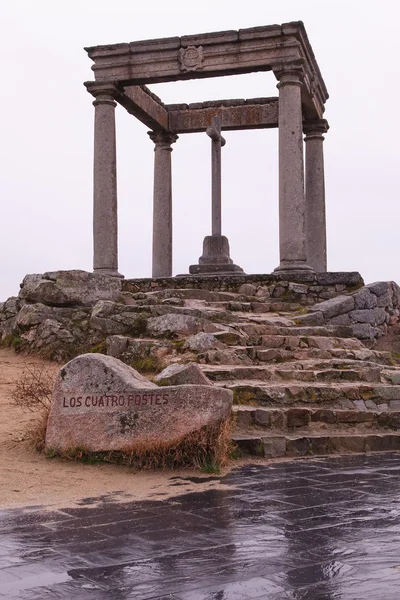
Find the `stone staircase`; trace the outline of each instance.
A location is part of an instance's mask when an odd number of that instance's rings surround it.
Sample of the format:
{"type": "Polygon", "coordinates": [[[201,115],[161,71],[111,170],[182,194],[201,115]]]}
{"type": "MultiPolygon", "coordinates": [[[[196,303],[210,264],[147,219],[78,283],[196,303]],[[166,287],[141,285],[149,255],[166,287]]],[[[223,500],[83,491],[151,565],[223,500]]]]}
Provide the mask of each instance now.
{"type": "Polygon", "coordinates": [[[396,366],[391,352],[374,350],[375,340],[362,340],[354,337],[352,328],[344,325],[302,325],[301,321],[306,320],[314,304],[309,301],[305,312],[303,302],[282,298],[266,298],[262,301],[241,292],[243,287],[235,293],[188,289],[161,290],[154,295],[164,303],[180,303],[180,311],[217,322],[226,329],[212,334],[230,350],[214,349],[196,353],[196,359],[200,364],[203,372],[215,385],[231,389],[234,394],[233,410],[236,422],[234,439],[241,452],[264,457],[304,456],[346,452],[378,451],[400,449],[400,367],[396,366]]]}

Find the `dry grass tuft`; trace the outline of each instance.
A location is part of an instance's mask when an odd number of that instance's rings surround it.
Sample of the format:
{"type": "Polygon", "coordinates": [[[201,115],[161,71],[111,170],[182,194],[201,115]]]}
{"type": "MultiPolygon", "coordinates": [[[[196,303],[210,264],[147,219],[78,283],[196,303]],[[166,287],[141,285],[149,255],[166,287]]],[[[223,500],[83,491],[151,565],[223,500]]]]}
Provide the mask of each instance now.
{"type": "Polygon", "coordinates": [[[29,447],[39,452],[43,452],[45,447],[45,438],[48,418],[49,412],[49,408],[43,408],[39,412],[36,418],[28,424],[25,434],[25,438],[29,447]]]}
{"type": "Polygon", "coordinates": [[[43,365],[25,365],[20,378],[15,381],[14,389],[11,395],[14,404],[24,409],[34,412],[45,410],[48,412],[50,407],[55,376],[53,370],[43,365]]]}
{"type": "Polygon", "coordinates": [[[35,414],[35,418],[28,425],[25,434],[26,439],[29,447],[40,452],[44,451],[47,422],[50,408],[55,376],[54,370],[44,365],[28,365],[26,364],[19,379],[15,381],[14,387],[11,397],[14,404],[35,414]]]}

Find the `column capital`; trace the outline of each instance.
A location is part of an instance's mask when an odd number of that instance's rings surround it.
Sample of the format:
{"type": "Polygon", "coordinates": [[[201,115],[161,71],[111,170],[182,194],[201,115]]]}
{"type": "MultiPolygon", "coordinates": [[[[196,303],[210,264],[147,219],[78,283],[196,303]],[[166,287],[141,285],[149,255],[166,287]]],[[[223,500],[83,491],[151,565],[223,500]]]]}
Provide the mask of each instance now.
{"type": "Polygon", "coordinates": [[[279,89],[286,85],[296,85],[301,87],[303,84],[304,73],[302,67],[299,65],[295,65],[291,66],[285,66],[273,71],[278,80],[277,88],[279,89]]]}
{"type": "Polygon", "coordinates": [[[159,130],[155,131],[149,131],[148,134],[150,138],[155,144],[155,149],[159,148],[172,151],[171,145],[176,142],[179,136],[175,133],[171,131],[166,131],[159,130]]]}
{"type": "Polygon", "coordinates": [[[117,83],[111,82],[101,82],[92,81],[86,82],[84,84],[87,90],[95,99],[93,103],[94,106],[101,104],[111,104],[112,106],[116,106],[115,99],[120,96],[123,90],[121,88],[117,83]]]}
{"type": "Polygon", "coordinates": [[[306,121],[303,124],[303,131],[306,137],[304,138],[306,142],[312,139],[320,139],[324,140],[323,134],[327,133],[329,129],[329,125],[327,119],[316,119],[318,120],[306,121]]]}

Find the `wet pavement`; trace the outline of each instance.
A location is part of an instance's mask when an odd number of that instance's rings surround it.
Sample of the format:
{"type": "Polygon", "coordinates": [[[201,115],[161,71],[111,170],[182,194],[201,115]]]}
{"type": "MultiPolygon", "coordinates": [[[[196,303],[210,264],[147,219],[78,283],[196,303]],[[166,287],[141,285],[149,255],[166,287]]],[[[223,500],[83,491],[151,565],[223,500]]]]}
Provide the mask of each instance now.
{"type": "MultiPolygon", "coordinates": [[[[17,598],[23,600],[69,599],[88,600],[242,600],[250,599],[297,600],[393,600],[400,598],[400,453],[307,460],[241,467],[220,479],[226,488],[188,494],[160,501],[118,503],[111,497],[85,499],[79,507],[51,511],[33,507],[0,511],[0,598],[17,598]]],[[[182,478],[174,478],[172,484],[178,486],[186,483],[182,478]]]]}

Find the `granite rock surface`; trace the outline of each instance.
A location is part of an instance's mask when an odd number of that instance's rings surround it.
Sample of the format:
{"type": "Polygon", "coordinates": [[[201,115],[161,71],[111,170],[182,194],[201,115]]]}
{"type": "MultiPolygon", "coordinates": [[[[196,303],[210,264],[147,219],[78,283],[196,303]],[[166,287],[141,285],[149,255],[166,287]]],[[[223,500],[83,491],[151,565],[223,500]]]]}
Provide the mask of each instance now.
{"type": "Polygon", "coordinates": [[[228,418],[230,414],[233,396],[230,390],[218,389],[211,385],[189,385],[158,387],[127,365],[115,358],[98,354],[85,354],[77,357],[61,368],[56,380],[46,434],[46,447],[59,450],[84,447],[91,451],[125,450],[134,447],[135,443],[148,446],[161,443],[171,444],[194,432],[228,418]]]}

